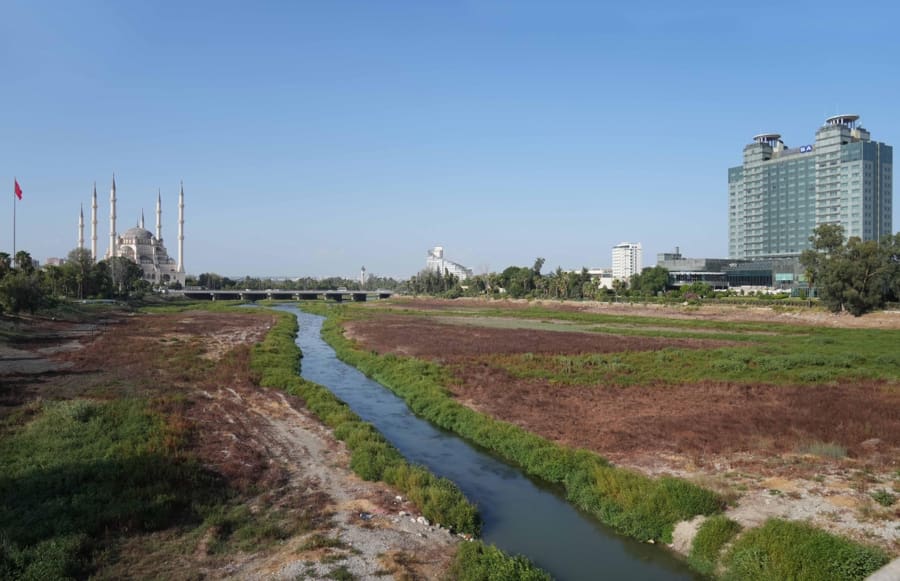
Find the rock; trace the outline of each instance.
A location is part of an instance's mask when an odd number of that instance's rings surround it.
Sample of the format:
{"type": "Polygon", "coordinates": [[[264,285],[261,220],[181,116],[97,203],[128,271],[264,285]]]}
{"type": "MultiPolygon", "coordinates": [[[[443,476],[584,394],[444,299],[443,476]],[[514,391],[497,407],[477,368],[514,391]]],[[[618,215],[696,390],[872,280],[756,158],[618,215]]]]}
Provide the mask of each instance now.
{"type": "Polygon", "coordinates": [[[429,526],[429,521],[423,516],[419,516],[416,520],[416,522],[425,526],[429,526]]]}
{"type": "Polygon", "coordinates": [[[872,438],[864,441],[860,443],[861,447],[869,449],[874,449],[878,447],[881,443],[881,439],[877,438],[872,438]]]}
{"type": "Polygon", "coordinates": [[[399,517],[404,517],[408,515],[409,514],[405,511],[400,511],[398,514],[399,517]]]}
{"type": "Polygon", "coordinates": [[[398,495],[399,496],[395,496],[395,500],[398,502],[402,502],[403,501],[403,497],[398,495]]]}

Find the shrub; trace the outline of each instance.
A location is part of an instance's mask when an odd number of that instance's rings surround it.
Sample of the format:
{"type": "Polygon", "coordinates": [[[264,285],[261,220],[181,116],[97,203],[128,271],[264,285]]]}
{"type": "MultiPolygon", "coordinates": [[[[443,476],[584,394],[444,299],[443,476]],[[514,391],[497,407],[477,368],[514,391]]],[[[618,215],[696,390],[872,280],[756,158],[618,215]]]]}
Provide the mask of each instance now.
{"type": "Polygon", "coordinates": [[[545,572],[537,568],[526,558],[522,556],[510,556],[493,546],[478,542],[461,543],[447,576],[457,581],[550,581],[551,577],[545,572]]]}
{"type": "Polygon", "coordinates": [[[714,573],[722,548],[737,535],[741,528],[739,524],[723,515],[716,515],[705,520],[700,527],[693,541],[688,561],[697,571],[710,576],[714,573]]]}
{"type": "Polygon", "coordinates": [[[779,580],[790,579],[799,581],[852,580],[863,579],[887,563],[888,557],[878,549],[861,545],[835,536],[806,524],[775,519],[771,519],[762,526],[748,531],[739,538],[723,560],[726,568],[725,578],[733,580],[779,580]]]}

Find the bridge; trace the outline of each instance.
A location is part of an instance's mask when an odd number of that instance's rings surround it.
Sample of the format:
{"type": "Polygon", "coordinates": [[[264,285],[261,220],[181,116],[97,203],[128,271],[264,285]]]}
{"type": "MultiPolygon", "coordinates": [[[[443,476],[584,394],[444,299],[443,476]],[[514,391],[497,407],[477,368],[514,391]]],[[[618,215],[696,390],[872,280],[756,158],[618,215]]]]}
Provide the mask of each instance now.
{"type": "Polygon", "coordinates": [[[364,302],[370,298],[375,299],[386,299],[396,294],[392,291],[381,289],[373,291],[363,290],[359,291],[342,289],[336,290],[327,289],[323,290],[279,290],[275,289],[257,290],[244,289],[218,290],[188,289],[179,291],[169,291],[169,294],[197,300],[241,300],[245,301],[272,300],[332,300],[338,302],[349,300],[357,302],[364,302]]]}

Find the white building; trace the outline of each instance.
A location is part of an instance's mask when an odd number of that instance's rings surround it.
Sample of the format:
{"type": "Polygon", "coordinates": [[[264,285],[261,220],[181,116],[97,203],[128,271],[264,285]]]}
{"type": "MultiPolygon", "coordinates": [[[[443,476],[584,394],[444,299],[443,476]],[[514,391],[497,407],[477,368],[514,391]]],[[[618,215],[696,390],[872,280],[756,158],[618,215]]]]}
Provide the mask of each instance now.
{"type": "MultiPolygon", "coordinates": [[[[144,228],[144,219],[142,214],[136,226],[128,229],[121,235],[116,232],[116,186],[114,176],[110,194],[110,242],[105,258],[109,258],[114,256],[127,258],[141,267],[144,279],[154,285],[184,284],[186,276],[183,263],[184,217],[184,194],[182,185],[179,196],[178,243],[178,254],[177,261],[168,255],[162,236],[162,217],[161,196],[158,192],[156,207],[156,230],[155,235],[144,228]]],[[[93,260],[97,260],[97,194],[95,185],[92,200],[92,223],[91,252],[93,260]]],[[[79,214],[79,248],[84,248],[84,224],[83,215],[79,214]]]]}
{"type": "Polygon", "coordinates": [[[473,275],[473,271],[467,268],[462,265],[444,258],[444,250],[442,246],[437,246],[428,250],[425,269],[442,273],[448,272],[457,277],[462,281],[473,275]]]}
{"type": "Polygon", "coordinates": [[[623,242],[613,247],[612,252],[612,275],[614,279],[628,282],[633,275],[641,272],[643,267],[642,262],[642,247],[640,243],[633,243],[623,242]]]}
{"type": "Polygon", "coordinates": [[[598,288],[613,289],[613,279],[612,268],[604,268],[592,268],[588,269],[588,273],[593,281],[597,284],[598,288]]]}

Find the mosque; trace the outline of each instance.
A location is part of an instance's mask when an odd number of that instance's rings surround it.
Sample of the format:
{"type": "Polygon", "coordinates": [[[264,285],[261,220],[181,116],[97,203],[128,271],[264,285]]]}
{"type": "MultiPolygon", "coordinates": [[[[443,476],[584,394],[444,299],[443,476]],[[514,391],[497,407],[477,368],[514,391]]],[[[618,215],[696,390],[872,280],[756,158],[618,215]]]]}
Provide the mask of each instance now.
{"type": "MultiPolygon", "coordinates": [[[[128,229],[119,236],[116,232],[116,184],[113,176],[110,198],[110,240],[105,259],[115,256],[127,258],[142,268],[144,280],[156,286],[161,285],[185,284],[185,273],[183,259],[184,194],[182,183],[179,196],[178,243],[178,256],[177,261],[170,257],[164,245],[162,234],[162,214],[161,195],[158,191],[156,207],[156,224],[155,235],[144,228],[143,211],[136,226],[128,229]]],[[[92,199],[92,218],[91,255],[93,260],[97,261],[97,193],[95,184],[92,199]]],[[[84,250],[84,219],[82,210],[79,216],[79,248],[84,250]]]]}

